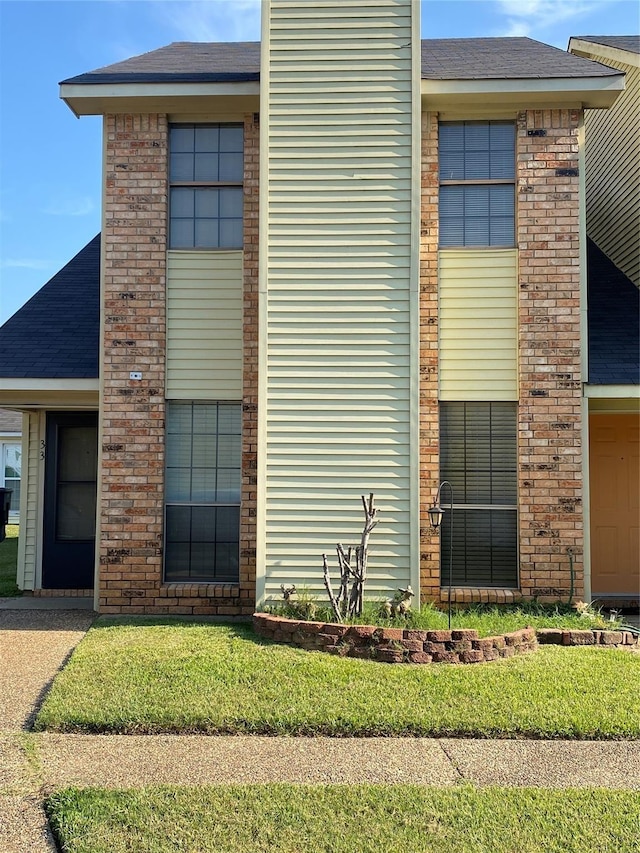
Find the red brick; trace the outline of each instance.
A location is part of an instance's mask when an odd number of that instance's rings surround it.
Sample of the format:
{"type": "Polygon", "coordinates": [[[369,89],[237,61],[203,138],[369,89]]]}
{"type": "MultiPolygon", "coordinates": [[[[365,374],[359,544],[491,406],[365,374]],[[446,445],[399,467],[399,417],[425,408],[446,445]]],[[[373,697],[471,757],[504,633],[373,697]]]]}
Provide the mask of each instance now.
{"type": "Polygon", "coordinates": [[[432,656],[424,652],[416,651],[409,653],[409,662],[416,664],[428,664],[432,662],[432,656]]]}
{"type": "Polygon", "coordinates": [[[462,663],[468,664],[475,663],[484,662],[485,658],[483,652],[479,650],[465,650],[460,653],[460,659],[462,663]]]}

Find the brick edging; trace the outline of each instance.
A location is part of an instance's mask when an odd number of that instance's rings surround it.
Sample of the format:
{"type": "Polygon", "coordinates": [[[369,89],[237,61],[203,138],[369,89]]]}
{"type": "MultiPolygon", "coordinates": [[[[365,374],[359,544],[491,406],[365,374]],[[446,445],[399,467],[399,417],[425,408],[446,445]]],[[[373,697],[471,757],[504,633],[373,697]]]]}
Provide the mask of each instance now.
{"type": "Polygon", "coordinates": [[[475,629],[430,630],[299,621],[264,613],[253,613],[253,626],[256,633],[264,638],[310,650],[318,650],[342,656],[376,660],[381,662],[422,664],[437,663],[465,664],[486,662],[513,656],[535,650],[539,644],[626,646],[637,645],[631,632],[620,631],[543,629],[536,630],[530,627],[496,636],[480,638],[475,629]]]}
{"type": "Polygon", "coordinates": [[[370,659],[390,663],[410,663],[419,664],[438,663],[469,664],[495,660],[531,651],[537,646],[534,628],[527,628],[499,636],[479,638],[477,630],[468,629],[433,630],[310,622],[288,619],[263,613],[255,613],[253,617],[254,631],[263,637],[309,650],[319,650],[342,656],[370,659]]]}
{"type": "Polygon", "coordinates": [[[640,638],[635,637],[631,631],[621,630],[604,630],[600,629],[570,630],[550,628],[536,630],[538,644],[554,644],[567,646],[602,645],[612,647],[640,647],[640,638]]]}

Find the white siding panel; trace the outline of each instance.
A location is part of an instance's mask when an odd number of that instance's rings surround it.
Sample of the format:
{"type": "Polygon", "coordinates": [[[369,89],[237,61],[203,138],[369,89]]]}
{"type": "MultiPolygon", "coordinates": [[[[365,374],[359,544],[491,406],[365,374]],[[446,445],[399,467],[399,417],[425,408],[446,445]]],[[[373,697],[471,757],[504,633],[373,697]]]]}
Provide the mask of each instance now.
{"type": "Polygon", "coordinates": [[[625,90],[609,110],[585,110],[585,124],[587,233],[606,255],[640,288],[640,68],[594,55],[594,58],[626,73],[625,90]]]}
{"type": "Polygon", "coordinates": [[[264,506],[264,596],[279,597],[280,583],[300,583],[323,596],[322,552],[334,563],[335,543],[353,544],[359,540],[363,516],[360,496],[374,491],[381,519],[371,538],[369,593],[381,595],[411,579],[411,399],[412,365],[411,314],[417,310],[417,293],[412,290],[412,15],[411,0],[378,0],[347,3],[325,0],[309,4],[271,0],[262,78],[262,132],[267,140],[264,228],[261,276],[264,303],[263,426],[266,451],[262,471],[264,506]]]}
{"type": "Polygon", "coordinates": [[[36,573],[38,541],[38,526],[41,515],[39,511],[40,479],[40,431],[41,415],[37,412],[23,414],[23,438],[22,442],[23,466],[22,472],[19,541],[17,568],[17,582],[20,589],[34,590],[36,582],[36,573]]]}
{"type": "Polygon", "coordinates": [[[515,249],[466,249],[462,250],[441,250],[439,257],[440,399],[445,400],[473,400],[484,401],[517,399],[517,254],[515,249]]]}
{"type": "Polygon", "coordinates": [[[239,400],[242,395],[242,284],[243,276],[241,251],[174,251],[168,252],[167,271],[167,367],[166,396],[171,399],[239,400]]]}

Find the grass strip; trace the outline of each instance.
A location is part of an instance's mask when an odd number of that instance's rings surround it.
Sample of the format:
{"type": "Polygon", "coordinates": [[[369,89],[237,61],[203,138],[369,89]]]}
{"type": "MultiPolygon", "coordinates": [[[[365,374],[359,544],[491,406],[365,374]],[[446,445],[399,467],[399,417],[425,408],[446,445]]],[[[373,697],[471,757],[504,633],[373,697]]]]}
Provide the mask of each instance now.
{"type": "MultiPolygon", "coordinates": [[[[552,605],[533,602],[521,602],[517,604],[504,605],[481,603],[453,608],[451,623],[452,628],[476,629],[481,637],[511,632],[525,627],[579,630],[595,628],[615,630],[620,624],[619,620],[613,619],[599,609],[582,603],[576,603],[579,609],[566,603],[552,605]]],[[[389,618],[384,615],[381,602],[365,601],[362,616],[345,619],[347,624],[375,625],[380,624],[396,627],[408,627],[425,630],[447,629],[449,615],[429,602],[423,603],[421,607],[413,609],[404,617],[389,618]]],[[[314,598],[302,592],[289,604],[281,602],[264,608],[266,612],[294,619],[304,619],[308,617],[307,609],[312,607],[314,621],[335,622],[330,607],[317,603],[314,598]]]]}
{"type": "Polygon", "coordinates": [[[637,713],[637,686],[640,682],[640,655],[612,649],[544,647],[529,655],[489,663],[466,666],[393,666],[372,661],[340,658],[317,652],[307,652],[257,638],[249,627],[163,620],[156,624],[130,620],[98,620],[77,648],[63,672],[58,675],[36,721],[36,730],[130,733],[191,732],[230,734],[364,736],[453,736],[612,739],[640,737],[640,718],[637,713]]]}
{"type": "Polygon", "coordinates": [[[479,788],[467,785],[446,789],[407,785],[370,785],[298,786],[274,784],[193,788],[164,787],[121,791],[67,789],[53,795],[45,804],[50,824],[64,853],[256,853],[381,853],[560,853],[584,853],[585,849],[606,853],[630,853],[637,850],[638,814],[640,810],[640,793],[596,789],[578,790],[479,788]]]}
{"type": "Polygon", "coordinates": [[[6,539],[0,543],[0,597],[7,597],[18,596],[22,594],[16,583],[17,552],[18,550],[18,525],[7,525],[6,530],[6,539]]]}

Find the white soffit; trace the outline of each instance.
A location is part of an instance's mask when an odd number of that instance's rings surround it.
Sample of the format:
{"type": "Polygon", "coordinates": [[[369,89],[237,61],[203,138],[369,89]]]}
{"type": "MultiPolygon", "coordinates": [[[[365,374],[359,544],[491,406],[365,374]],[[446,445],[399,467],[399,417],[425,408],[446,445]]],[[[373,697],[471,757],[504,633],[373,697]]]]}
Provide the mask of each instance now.
{"type": "Polygon", "coordinates": [[[605,60],[624,63],[634,67],[640,67],[640,55],[636,53],[607,45],[571,37],[568,49],[570,53],[607,64],[605,60]]]}
{"type": "Polygon", "coordinates": [[[99,382],[98,378],[72,379],[14,378],[1,378],[0,383],[0,405],[21,410],[26,409],[48,408],[57,409],[90,408],[97,407],[99,399],[99,382]]]}
{"type": "Polygon", "coordinates": [[[588,398],[599,399],[636,399],[640,398],[640,386],[636,385],[594,385],[584,384],[584,396],[588,398]]]}
{"type": "Polygon", "coordinates": [[[520,108],[561,106],[576,108],[609,108],[624,89],[624,74],[595,78],[565,78],[446,80],[422,80],[421,85],[422,104],[425,109],[434,110],[467,104],[478,104],[478,98],[482,98],[482,104],[486,106],[512,104],[520,108]]]}
{"type": "Polygon", "coordinates": [[[85,115],[100,115],[133,111],[138,112],[202,112],[211,109],[212,99],[234,112],[257,110],[259,101],[259,82],[214,83],[131,83],[61,84],[60,96],[77,117],[85,115]]]}

